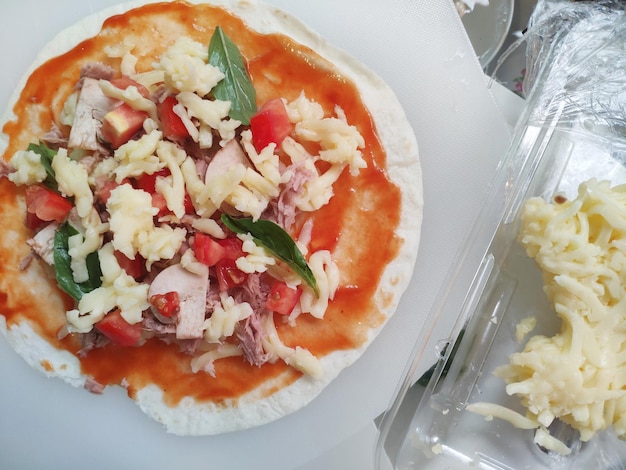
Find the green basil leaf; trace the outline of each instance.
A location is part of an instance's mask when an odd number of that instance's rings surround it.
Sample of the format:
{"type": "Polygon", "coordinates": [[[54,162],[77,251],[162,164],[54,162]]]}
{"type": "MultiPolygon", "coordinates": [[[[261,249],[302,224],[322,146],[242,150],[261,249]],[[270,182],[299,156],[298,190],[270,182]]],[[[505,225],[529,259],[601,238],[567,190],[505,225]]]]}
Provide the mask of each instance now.
{"type": "Polygon", "coordinates": [[[39,154],[41,163],[45,169],[47,174],[44,184],[51,189],[58,192],[58,186],[56,180],[55,173],[51,165],[53,159],[57,153],[56,151],[47,147],[45,143],[39,140],[39,144],[31,143],[26,150],[39,154]]]}
{"type": "Polygon", "coordinates": [[[305,281],[314,291],[317,296],[319,296],[319,290],[314,276],[306,260],[294,241],[288,233],[278,225],[271,221],[262,219],[254,221],[250,218],[242,218],[236,219],[226,214],[222,214],[221,219],[224,224],[231,230],[236,233],[242,234],[249,233],[253,238],[256,244],[265,248],[271,252],[275,257],[289,265],[293,271],[305,281]]]}
{"type": "Polygon", "coordinates": [[[54,265],[57,282],[60,288],[67,293],[77,301],[81,299],[83,295],[101,286],[102,273],[97,252],[90,253],[86,258],[86,262],[89,276],[88,280],[82,283],[77,283],[74,281],[73,274],[71,267],[71,258],[69,254],[68,241],[70,237],[78,233],[76,229],[66,222],[57,229],[54,240],[54,265]]]}
{"type": "Polygon", "coordinates": [[[250,124],[250,119],[256,112],[256,93],[249,76],[240,52],[236,44],[226,36],[222,28],[218,26],[215,30],[210,41],[208,53],[210,64],[219,68],[226,76],[212,90],[214,97],[223,101],[231,101],[229,116],[233,119],[240,121],[245,125],[250,124]]]}

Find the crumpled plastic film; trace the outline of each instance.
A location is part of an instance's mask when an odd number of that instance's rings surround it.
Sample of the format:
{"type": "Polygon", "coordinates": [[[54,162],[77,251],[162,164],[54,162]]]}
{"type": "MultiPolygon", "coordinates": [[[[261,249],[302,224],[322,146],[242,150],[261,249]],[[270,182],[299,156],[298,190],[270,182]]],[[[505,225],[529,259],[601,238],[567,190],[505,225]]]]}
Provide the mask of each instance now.
{"type": "Polygon", "coordinates": [[[524,38],[527,43],[527,63],[524,89],[530,109],[528,123],[532,125],[540,125],[550,122],[558,122],[557,126],[576,132],[590,132],[599,137],[626,144],[626,51],[626,15],[623,2],[614,1],[580,2],[557,0],[540,0],[531,17],[529,27],[524,38]]]}

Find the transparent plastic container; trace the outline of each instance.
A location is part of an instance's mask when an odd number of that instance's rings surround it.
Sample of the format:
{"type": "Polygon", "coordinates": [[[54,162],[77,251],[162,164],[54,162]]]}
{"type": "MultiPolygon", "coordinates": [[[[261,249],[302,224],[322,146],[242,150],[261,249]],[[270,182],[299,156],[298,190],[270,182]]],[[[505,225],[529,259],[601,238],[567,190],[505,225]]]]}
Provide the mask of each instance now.
{"type": "Polygon", "coordinates": [[[626,469],[626,442],[618,439],[612,429],[604,430],[587,442],[580,441],[578,432],[556,420],[548,431],[571,449],[569,456],[551,452],[534,443],[535,430],[523,430],[496,418],[490,421],[465,409],[468,403],[487,402],[502,405],[525,415],[520,399],[506,394],[504,380],[493,375],[495,368],[508,363],[509,356],[525,347],[515,339],[516,326],[526,317],[535,316],[537,325],[527,338],[537,334],[554,335],[562,325],[544,293],[541,272],[518,242],[520,208],[529,197],[539,196],[550,202],[555,196],[576,197],[579,185],[590,179],[609,180],[613,186],[626,182],[626,19],[619,2],[567,2],[547,1],[538,3],[527,38],[528,70],[525,88],[530,91],[510,147],[500,163],[485,204],[432,311],[429,322],[417,342],[414,355],[395,398],[381,422],[377,454],[378,468],[408,469],[478,468],[483,469],[626,469]],[[424,344],[429,343],[434,324],[444,321],[454,323],[448,339],[438,342],[439,361],[425,373],[423,365],[424,344]]]}
{"type": "MultiPolygon", "coordinates": [[[[490,0],[486,6],[477,2],[472,10],[462,15],[462,21],[482,67],[486,68],[495,57],[505,41],[511,25],[514,11],[514,0],[490,0]]],[[[458,5],[465,5],[462,0],[455,3],[458,5]]]]}

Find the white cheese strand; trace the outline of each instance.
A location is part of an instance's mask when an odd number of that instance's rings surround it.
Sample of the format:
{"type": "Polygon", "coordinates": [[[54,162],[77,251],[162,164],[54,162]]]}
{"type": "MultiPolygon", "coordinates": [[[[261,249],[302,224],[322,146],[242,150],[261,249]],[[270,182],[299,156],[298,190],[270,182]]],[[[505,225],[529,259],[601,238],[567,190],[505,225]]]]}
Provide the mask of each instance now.
{"type": "Polygon", "coordinates": [[[41,156],[33,151],[19,150],[11,158],[9,163],[15,171],[8,174],[8,179],[17,185],[31,185],[42,182],[46,179],[47,175],[45,168],[41,162],[41,156]]]}
{"type": "MultiPolygon", "coordinates": [[[[619,437],[626,436],[626,345],[626,331],[618,326],[626,323],[626,281],[624,277],[626,254],[626,186],[611,188],[609,182],[592,180],[580,185],[577,199],[559,204],[550,204],[539,198],[531,198],[524,206],[519,240],[529,255],[535,259],[543,273],[545,290],[562,322],[561,331],[552,337],[532,336],[523,351],[512,355],[509,364],[498,368],[495,373],[505,379],[507,393],[520,396],[522,403],[545,428],[557,417],[579,431],[583,441],[591,439],[596,433],[612,426],[619,437]]],[[[539,432],[537,436],[545,447],[565,450],[539,432]]]]}
{"type": "Polygon", "coordinates": [[[279,336],[275,326],[274,319],[272,314],[267,314],[264,319],[264,326],[266,334],[262,339],[263,348],[266,352],[272,354],[274,359],[278,358],[282,359],[285,363],[315,378],[321,378],[323,375],[323,369],[319,359],[314,356],[311,352],[304,348],[297,346],[293,348],[286,346],[282,341],[279,336]]]}

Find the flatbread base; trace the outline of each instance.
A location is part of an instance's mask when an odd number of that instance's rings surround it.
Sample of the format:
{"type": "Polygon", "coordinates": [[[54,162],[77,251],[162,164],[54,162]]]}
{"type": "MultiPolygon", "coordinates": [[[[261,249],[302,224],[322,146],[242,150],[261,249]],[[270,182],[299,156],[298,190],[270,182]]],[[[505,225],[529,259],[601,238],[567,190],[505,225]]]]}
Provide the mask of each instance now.
{"type": "MultiPolygon", "coordinates": [[[[133,392],[133,397],[144,412],[165,426],[169,432],[182,435],[207,435],[244,429],[272,421],[297,410],[313,400],[341,371],[359,358],[395,310],[401,296],[409,282],[416,258],[419,242],[423,208],[421,173],[417,146],[413,132],[399,103],[392,90],[375,74],[346,53],[333,47],[295,18],[270,6],[254,1],[217,1],[213,4],[222,6],[244,20],[250,28],[263,33],[281,33],[310,48],[333,64],[355,83],[375,123],[380,141],[387,154],[387,175],[402,191],[401,219],[395,233],[403,242],[397,257],[386,267],[374,298],[383,320],[367,332],[367,338],[359,349],[336,351],[321,358],[325,373],[323,378],[317,380],[303,376],[288,386],[268,395],[265,389],[271,390],[271,383],[230,403],[202,403],[186,397],[175,406],[167,405],[161,390],[157,386],[149,385],[133,392]]],[[[87,379],[82,373],[79,360],[67,351],[57,350],[37,334],[26,321],[7,328],[4,318],[0,316],[0,328],[12,347],[34,368],[51,377],[57,377],[76,387],[85,386],[87,379]]],[[[2,122],[13,119],[12,107],[19,97],[19,93],[31,72],[49,58],[64,53],[82,39],[97,34],[104,19],[145,3],[133,2],[116,6],[91,16],[61,33],[45,47],[24,77],[11,101],[11,105],[2,122]]],[[[0,143],[1,150],[7,146],[4,134],[0,143]]],[[[32,280],[31,288],[36,291],[38,287],[37,280],[32,280]]],[[[358,228],[354,227],[355,234],[346,236],[358,237],[358,228]]]]}

